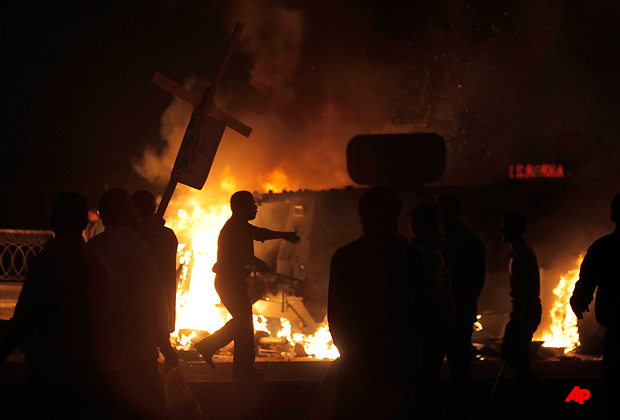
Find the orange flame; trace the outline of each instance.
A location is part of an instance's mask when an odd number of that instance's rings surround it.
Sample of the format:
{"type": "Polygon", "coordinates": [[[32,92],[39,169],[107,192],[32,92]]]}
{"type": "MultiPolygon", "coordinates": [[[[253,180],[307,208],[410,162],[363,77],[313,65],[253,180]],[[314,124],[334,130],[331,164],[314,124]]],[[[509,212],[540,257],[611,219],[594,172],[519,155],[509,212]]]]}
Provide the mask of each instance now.
{"type": "MultiPolygon", "coordinates": [[[[173,335],[177,344],[177,349],[189,350],[197,329],[212,333],[223,326],[232,317],[221,303],[214,286],[215,275],[211,270],[217,259],[217,238],[222,227],[231,214],[229,206],[229,195],[241,186],[229,166],[225,166],[219,177],[219,184],[214,188],[209,181],[203,191],[197,191],[180,185],[168,211],[176,211],[168,220],[168,225],[176,231],[180,243],[178,250],[179,262],[182,266],[181,277],[177,292],[177,310],[176,329],[173,335]],[[188,335],[180,332],[182,330],[194,330],[188,335]]],[[[282,329],[274,334],[280,337],[284,337],[293,345],[298,343],[302,344],[307,354],[317,358],[337,358],[339,354],[333,343],[327,325],[322,325],[313,335],[291,334],[291,322],[283,317],[281,323],[282,329]]],[[[266,177],[263,188],[278,191],[290,188],[287,176],[281,168],[277,168],[266,177]]],[[[254,315],[254,329],[272,334],[267,327],[266,319],[260,315],[254,315]]]]}
{"type": "Polygon", "coordinates": [[[577,268],[568,271],[565,275],[561,277],[557,287],[553,291],[556,298],[550,313],[553,321],[548,329],[541,337],[544,342],[543,347],[553,347],[564,348],[564,354],[572,351],[580,345],[577,324],[577,319],[572,310],[569,301],[579,276],[579,268],[583,259],[583,255],[580,255],[576,262],[577,268]]]}

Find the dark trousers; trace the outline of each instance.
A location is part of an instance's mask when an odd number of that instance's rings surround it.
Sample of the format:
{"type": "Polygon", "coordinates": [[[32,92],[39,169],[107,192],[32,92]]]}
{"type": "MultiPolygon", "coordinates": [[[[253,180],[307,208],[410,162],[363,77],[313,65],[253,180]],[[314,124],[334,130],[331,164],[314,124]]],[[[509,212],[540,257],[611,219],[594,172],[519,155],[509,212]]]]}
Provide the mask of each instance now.
{"type": "Polygon", "coordinates": [[[514,371],[517,383],[522,386],[529,387],[537,380],[537,376],[530,366],[530,349],[533,335],[533,331],[522,322],[518,320],[512,319],[506,326],[501,351],[502,357],[506,364],[514,371]]]}
{"type": "Polygon", "coordinates": [[[406,399],[404,410],[411,418],[430,419],[443,419],[441,395],[439,388],[439,378],[445,355],[449,336],[449,329],[446,325],[429,323],[424,330],[420,331],[419,340],[412,345],[416,350],[410,353],[408,359],[411,370],[407,375],[408,381],[405,393],[406,399]]]}
{"type": "Polygon", "coordinates": [[[21,408],[19,413],[15,413],[15,418],[34,419],[77,419],[81,418],[102,420],[110,418],[105,412],[106,405],[102,402],[100,383],[78,383],[74,384],[45,382],[34,382],[28,381],[26,385],[27,406],[21,408]]]}
{"type": "Polygon", "coordinates": [[[241,375],[253,371],[253,364],[255,359],[254,334],[252,312],[252,303],[248,294],[248,288],[245,282],[238,286],[240,282],[224,281],[216,276],[215,287],[223,304],[232,316],[232,319],[227,322],[221,329],[215,332],[210,336],[202,340],[199,345],[207,347],[215,352],[219,349],[224,347],[234,340],[233,375],[241,375]]]}
{"type": "Polygon", "coordinates": [[[153,357],[144,359],[124,369],[117,371],[104,372],[104,377],[107,387],[107,398],[110,419],[121,420],[143,420],[163,420],[166,416],[165,398],[157,358],[153,357]]]}
{"type": "Polygon", "coordinates": [[[410,419],[412,417],[402,417],[402,410],[404,399],[402,382],[399,377],[394,371],[393,366],[383,363],[381,357],[352,358],[341,355],[336,377],[335,390],[335,407],[334,420],[357,420],[361,419],[390,420],[410,419]]]}
{"type": "Polygon", "coordinates": [[[616,403],[620,390],[620,386],[618,382],[620,379],[620,328],[614,327],[608,327],[605,334],[604,343],[603,370],[605,389],[607,417],[611,419],[612,405],[614,410],[617,410],[616,403]]]}
{"type": "Polygon", "coordinates": [[[449,340],[446,353],[446,357],[449,369],[449,379],[453,417],[460,419],[465,419],[470,418],[471,412],[471,348],[471,338],[473,330],[473,321],[457,319],[451,328],[449,340]]]}

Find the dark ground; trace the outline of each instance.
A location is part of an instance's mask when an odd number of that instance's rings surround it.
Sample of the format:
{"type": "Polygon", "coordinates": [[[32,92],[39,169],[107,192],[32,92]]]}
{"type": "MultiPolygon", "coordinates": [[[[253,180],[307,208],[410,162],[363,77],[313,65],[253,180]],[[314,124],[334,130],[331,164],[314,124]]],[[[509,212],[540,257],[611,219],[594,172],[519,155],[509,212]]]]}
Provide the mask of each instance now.
{"type": "MultiPolygon", "coordinates": [[[[302,420],[310,419],[313,402],[321,381],[331,362],[310,360],[272,361],[259,359],[256,368],[266,375],[264,380],[236,382],[231,380],[231,362],[216,363],[217,370],[213,371],[203,362],[186,362],[183,367],[187,382],[202,406],[204,419],[279,419],[302,420]]],[[[552,420],[557,419],[568,420],[603,419],[601,361],[596,359],[574,359],[567,360],[550,360],[534,361],[533,366],[541,378],[541,391],[536,401],[532,401],[533,411],[522,413],[528,402],[517,398],[513,374],[507,370],[494,399],[489,396],[501,365],[497,360],[478,361],[473,364],[473,382],[474,394],[472,418],[476,420],[515,419],[519,418],[552,420]],[[575,386],[590,390],[592,397],[583,404],[563,402],[575,386]]],[[[19,413],[24,400],[23,364],[18,356],[13,356],[0,370],[0,419],[20,418],[19,413]]],[[[444,365],[440,386],[445,401],[448,391],[447,372],[444,365]]],[[[447,405],[443,410],[448,414],[447,405]]]]}

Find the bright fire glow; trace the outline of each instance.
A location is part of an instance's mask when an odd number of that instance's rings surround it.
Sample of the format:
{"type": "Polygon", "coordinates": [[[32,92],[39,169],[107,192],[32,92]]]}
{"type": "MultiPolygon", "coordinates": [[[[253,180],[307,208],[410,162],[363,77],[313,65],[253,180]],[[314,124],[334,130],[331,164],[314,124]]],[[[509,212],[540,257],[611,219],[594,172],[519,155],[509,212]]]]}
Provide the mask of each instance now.
{"type": "Polygon", "coordinates": [[[301,344],[307,354],[319,359],[335,359],[339,357],[338,349],[334,345],[332,339],[331,334],[327,325],[322,325],[314,334],[309,336],[299,333],[291,334],[291,325],[288,319],[284,318],[281,318],[282,329],[277,333],[277,337],[286,338],[292,345],[297,344],[301,344]]]}
{"type": "MultiPolygon", "coordinates": [[[[178,209],[175,214],[168,216],[168,224],[175,232],[180,241],[178,249],[178,256],[181,267],[181,279],[177,288],[176,321],[176,330],[172,335],[176,342],[177,349],[189,350],[196,331],[200,330],[212,333],[222,327],[231,317],[221,303],[214,286],[215,275],[211,270],[217,259],[217,240],[221,229],[231,214],[229,203],[230,194],[238,189],[240,185],[227,165],[220,175],[219,187],[215,190],[206,188],[202,191],[187,190],[187,195],[175,196],[169,208],[178,209]]],[[[328,328],[325,324],[311,336],[300,334],[291,334],[291,322],[287,319],[281,318],[282,329],[275,334],[287,339],[292,346],[300,342],[307,354],[320,359],[326,358],[333,359],[339,357],[338,351],[334,345],[328,328]]],[[[288,178],[281,169],[277,169],[267,176],[267,181],[263,184],[264,188],[279,191],[289,188],[288,178]]],[[[254,315],[254,330],[270,333],[266,318],[260,315],[254,315]]]]}
{"type": "Polygon", "coordinates": [[[562,275],[558,285],[553,291],[556,298],[551,311],[552,322],[548,332],[542,337],[544,347],[550,347],[565,348],[564,352],[567,353],[573,350],[580,345],[577,324],[577,319],[572,310],[569,301],[579,276],[579,268],[583,259],[583,255],[581,255],[576,262],[577,268],[571,270],[563,276],[562,275]]]}

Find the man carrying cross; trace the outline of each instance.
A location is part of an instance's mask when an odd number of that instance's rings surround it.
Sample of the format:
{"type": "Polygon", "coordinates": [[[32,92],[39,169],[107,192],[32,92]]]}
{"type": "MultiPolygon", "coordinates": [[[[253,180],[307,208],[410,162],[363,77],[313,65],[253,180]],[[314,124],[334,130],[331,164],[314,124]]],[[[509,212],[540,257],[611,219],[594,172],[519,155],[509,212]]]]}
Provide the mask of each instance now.
{"type": "Polygon", "coordinates": [[[283,239],[295,244],[299,243],[300,239],[296,232],[279,232],[253,226],[247,222],[256,218],[258,208],[251,193],[247,191],[238,191],[231,196],[232,217],[228,220],[220,232],[218,243],[217,262],[212,270],[216,273],[215,287],[224,305],[233,317],[219,330],[195,345],[208,365],[215,369],[212,357],[217,351],[234,340],[235,348],[233,363],[233,376],[234,380],[247,379],[255,379],[263,375],[254,371],[253,364],[255,356],[252,311],[252,303],[248,294],[249,285],[246,281],[253,269],[261,273],[267,273],[271,271],[265,262],[254,256],[253,240],[262,241],[276,239],[283,239]]]}

